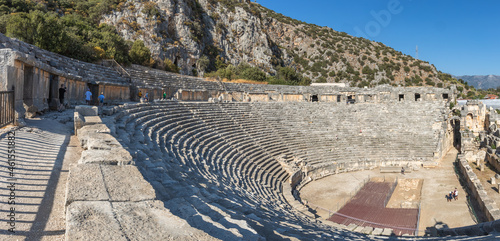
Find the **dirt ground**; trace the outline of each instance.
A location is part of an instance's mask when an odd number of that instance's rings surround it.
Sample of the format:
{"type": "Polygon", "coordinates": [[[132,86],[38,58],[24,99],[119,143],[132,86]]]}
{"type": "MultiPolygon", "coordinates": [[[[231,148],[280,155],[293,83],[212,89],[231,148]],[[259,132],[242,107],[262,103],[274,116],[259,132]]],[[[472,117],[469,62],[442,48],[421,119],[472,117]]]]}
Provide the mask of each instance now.
{"type": "MultiPolygon", "coordinates": [[[[476,223],[474,216],[471,212],[463,189],[455,172],[453,164],[457,155],[457,151],[453,148],[443,159],[438,167],[426,168],[422,168],[403,175],[399,173],[382,173],[377,169],[346,173],[330,176],[310,183],[303,187],[300,191],[301,198],[307,201],[310,207],[316,210],[318,215],[323,219],[327,218],[342,206],[356,191],[367,180],[374,177],[384,178],[388,180],[398,178],[409,179],[399,188],[408,189],[408,193],[395,198],[390,205],[401,205],[401,202],[407,202],[413,204],[418,201],[417,193],[420,185],[421,187],[420,218],[418,231],[418,235],[423,235],[427,232],[429,233],[438,228],[443,228],[447,227],[451,228],[472,225],[476,223]],[[459,192],[459,197],[457,201],[448,202],[445,196],[456,187],[459,192]],[[422,181],[414,181],[414,180],[422,179],[422,181]]],[[[395,190],[394,194],[402,191],[395,190]]]]}

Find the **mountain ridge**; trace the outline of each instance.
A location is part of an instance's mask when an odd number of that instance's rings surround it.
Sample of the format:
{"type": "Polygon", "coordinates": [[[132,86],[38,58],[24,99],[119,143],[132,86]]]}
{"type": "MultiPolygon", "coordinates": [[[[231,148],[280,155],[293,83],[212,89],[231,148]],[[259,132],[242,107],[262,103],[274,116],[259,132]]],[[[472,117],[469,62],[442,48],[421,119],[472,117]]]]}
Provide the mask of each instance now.
{"type": "Polygon", "coordinates": [[[457,79],[461,79],[465,82],[466,82],[470,85],[475,87],[475,88],[484,90],[491,89],[495,89],[499,87],[500,87],[500,75],[464,75],[460,76],[452,76],[457,79]]]}

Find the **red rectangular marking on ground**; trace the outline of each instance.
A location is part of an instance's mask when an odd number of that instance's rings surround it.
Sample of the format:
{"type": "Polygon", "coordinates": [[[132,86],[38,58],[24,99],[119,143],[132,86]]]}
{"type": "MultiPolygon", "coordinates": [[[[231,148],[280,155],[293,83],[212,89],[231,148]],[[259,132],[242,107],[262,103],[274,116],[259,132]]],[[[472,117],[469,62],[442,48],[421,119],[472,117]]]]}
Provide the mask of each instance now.
{"type": "Polygon", "coordinates": [[[395,235],[401,235],[406,234],[415,235],[415,231],[417,227],[418,217],[418,209],[392,208],[385,208],[384,203],[391,190],[391,183],[385,182],[367,182],[347,204],[330,217],[328,220],[341,224],[348,225],[352,223],[361,226],[367,226],[375,228],[392,228],[395,235]]]}

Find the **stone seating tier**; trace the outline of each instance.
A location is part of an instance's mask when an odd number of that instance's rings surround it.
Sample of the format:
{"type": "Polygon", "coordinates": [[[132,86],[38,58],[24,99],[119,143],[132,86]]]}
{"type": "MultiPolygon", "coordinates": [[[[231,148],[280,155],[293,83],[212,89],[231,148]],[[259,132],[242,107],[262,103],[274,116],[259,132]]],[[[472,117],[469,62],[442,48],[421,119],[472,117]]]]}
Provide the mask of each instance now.
{"type": "MultiPolygon", "coordinates": [[[[289,175],[277,160],[302,160],[305,165],[323,165],[334,162],[344,164],[340,166],[348,169],[351,161],[365,160],[371,163],[370,154],[376,159],[413,159],[423,151],[425,156],[432,156],[438,141],[431,125],[439,118],[440,111],[420,112],[418,107],[410,105],[403,110],[388,105],[380,107],[363,104],[343,107],[325,104],[313,105],[319,110],[312,110],[312,104],[300,103],[287,105],[283,103],[205,103],[165,101],[124,107],[111,117],[114,121],[117,138],[124,147],[130,151],[140,171],[156,191],[158,197],[172,213],[187,221],[193,227],[200,228],[211,235],[219,235],[217,231],[203,229],[208,224],[217,226],[226,231],[232,224],[225,222],[223,217],[230,217],[234,221],[243,220],[261,235],[268,232],[262,230],[279,230],[279,236],[318,240],[329,235],[318,234],[316,230],[335,235],[340,234],[336,228],[313,222],[307,217],[297,212],[300,208],[291,208],[283,196],[284,184],[289,175]],[[416,118],[405,112],[420,116],[420,122],[411,122],[408,118],[416,118]],[[387,118],[386,115],[397,115],[399,118],[387,118]],[[204,217],[202,221],[195,221],[197,216],[204,217]],[[364,128],[360,136],[358,128],[364,128]],[[387,155],[387,149],[391,149],[391,155],[387,155]],[[400,140],[402,144],[392,143],[400,140]],[[345,153],[350,153],[347,159],[345,153]],[[358,146],[351,145],[358,142],[358,146]]],[[[346,239],[366,237],[356,233],[341,233],[346,239]]],[[[237,229],[239,233],[245,232],[241,225],[237,229]]]]}

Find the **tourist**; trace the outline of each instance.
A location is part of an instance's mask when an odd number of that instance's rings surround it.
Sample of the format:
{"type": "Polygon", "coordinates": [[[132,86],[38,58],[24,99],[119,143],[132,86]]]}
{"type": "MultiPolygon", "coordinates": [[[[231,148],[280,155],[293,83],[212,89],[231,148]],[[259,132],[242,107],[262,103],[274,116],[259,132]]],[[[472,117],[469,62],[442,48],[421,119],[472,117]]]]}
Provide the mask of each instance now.
{"type": "Polygon", "coordinates": [[[102,94],[98,96],[99,102],[99,104],[102,108],[104,100],[105,96],[104,97],[103,92],[100,93],[102,94]]]}
{"type": "Polygon", "coordinates": [[[88,88],[85,94],[86,100],[87,105],[90,105],[91,103],[92,92],[91,92],[89,88],[88,88]]]}
{"type": "Polygon", "coordinates": [[[144,97],[144,99],[147,103],[149,100],[148,93],[147,91],[144,97]]]}
{"type": "Polygon", "coordinates": [[[64,97],[66,90],[66,86],[65,88],[64,84],[61,84],[61,87],[59,89],[59,101],[60,101],[58,109],[59,112],[62,112],[64,107],[64,97]]]}
{"type": "Polygon", "coordinates": [[[453,193],[451,190],[447,196],[446,195],[447,201],[447,202],[451,202],[453,197],[453,193]]]}
{"type": "Polygon", "coordinates": [[[142,97],[142,92],[140,90],[138,94],[140,100],[142,97]]]}
{"type": "Polygon", "coordinates": [[[405,175],[405,170],[403,166],[401,169],[401,174],[404,175],[405,175]]]}
{"type": "Polygon", "coordinates": [[[458,191],[456,187],[455,190],[453,192],[453,196],[454,200],[458,200],[458,191]]]}
{"type": "Polygon", "coordinates": [[[163,92],[163,99],[164,101],[167,97],[167,96],[166,92],[163,92]]]}

